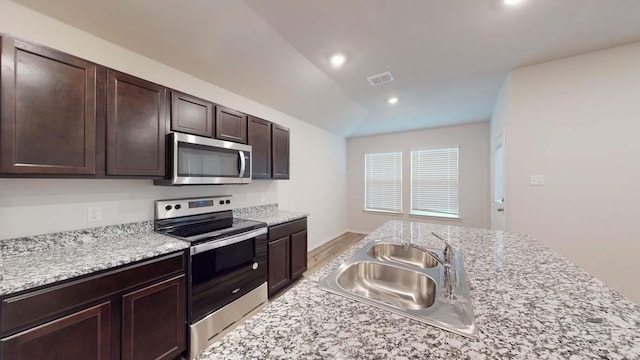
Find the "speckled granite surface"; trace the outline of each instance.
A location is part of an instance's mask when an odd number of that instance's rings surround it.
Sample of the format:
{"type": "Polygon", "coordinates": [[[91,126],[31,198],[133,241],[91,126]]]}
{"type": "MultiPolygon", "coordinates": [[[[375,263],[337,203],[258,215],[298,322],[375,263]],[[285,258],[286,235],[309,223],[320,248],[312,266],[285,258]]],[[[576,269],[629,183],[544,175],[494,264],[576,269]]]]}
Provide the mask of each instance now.
{"type": "Polygon", "coordinates": [[[339,257],[268,305],[260,312],[200,354],[197,360],[212,359],[572,359],[640,359],[640,308],[599,281],[529,236],[476,229],[397,221],[390,221],[339,257]],[[418,243],[436,248],[442,248],[441,242],[429,235],[432,230],[444,235],[463,255],[480,336],[472,340],[326,292],[317,286],[318,282],[351,256],[368,241],[377,240],[418,243]]]}
{"type": "Polygon", "coordinates": [[[278,204],[268,204],[259,206],[236,209],[233,210],[233,216],[240,219],[264,222],[269,226],[275,225],[303,218],[309,216],[309,214],[282,210],[278,209],[278,204]]]}
{"type": "Polygon", "coordinates": [[[0,241],[0,295],[12,293],[102,270],[187,248],[189,243],[153,232],[152,221],[138,223],[116,225],[90,229],[49,234],[0,241]]]}

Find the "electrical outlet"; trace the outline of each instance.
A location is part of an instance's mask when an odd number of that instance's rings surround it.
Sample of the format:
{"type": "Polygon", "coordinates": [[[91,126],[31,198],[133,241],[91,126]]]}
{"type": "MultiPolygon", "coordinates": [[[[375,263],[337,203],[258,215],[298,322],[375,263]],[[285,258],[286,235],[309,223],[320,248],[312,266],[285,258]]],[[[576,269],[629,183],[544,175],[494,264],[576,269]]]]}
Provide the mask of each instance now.
{"type": "Polygon", "coordinates": [[[530,175],[530,185],[533,186],[544,186],[545,181],[544,179],[544,175],[530,175]]]}
{"type": "Polygon", "coordinates": [[[97,206],[92,206],[88,207],[87,217],[87,221],[90,222],[98,222],[102,220],[101,211],[101,207],[97,206]]]}

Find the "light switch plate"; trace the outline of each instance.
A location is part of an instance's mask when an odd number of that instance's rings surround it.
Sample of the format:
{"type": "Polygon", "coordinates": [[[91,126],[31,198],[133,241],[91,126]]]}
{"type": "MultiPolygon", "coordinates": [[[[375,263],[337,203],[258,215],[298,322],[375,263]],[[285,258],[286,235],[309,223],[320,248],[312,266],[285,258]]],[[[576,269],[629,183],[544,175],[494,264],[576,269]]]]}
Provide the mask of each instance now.
{"type": "Polygon", "coordinates": [[[544,177],[544,175],[530,175],[530,185],[533,186],[544,186],[545,182],[544,177]]]}

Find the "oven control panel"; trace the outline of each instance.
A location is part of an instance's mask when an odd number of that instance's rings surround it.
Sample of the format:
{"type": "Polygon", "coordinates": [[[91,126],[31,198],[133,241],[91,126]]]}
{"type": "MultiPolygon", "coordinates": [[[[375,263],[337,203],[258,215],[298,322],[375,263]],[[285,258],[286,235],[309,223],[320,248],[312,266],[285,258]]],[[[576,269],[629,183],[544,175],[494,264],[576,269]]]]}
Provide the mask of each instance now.
{"type": "Polygon", "coordinates": [[[155,216],[156,220],[209,213],[220,211],[231,210],[234,208],[231,195],[225,196],[218,196],[202,198],[187,198],[177,199],[157,200],[155,203],[155,216]]]}
{"type": "Polygon", "coordinates": [[[209,199],[210,200],[205,200],[189,201],[188,204],[189,208],[195,208],[210,207],[214,206],[214,204],[213,200],[209,199]]]}

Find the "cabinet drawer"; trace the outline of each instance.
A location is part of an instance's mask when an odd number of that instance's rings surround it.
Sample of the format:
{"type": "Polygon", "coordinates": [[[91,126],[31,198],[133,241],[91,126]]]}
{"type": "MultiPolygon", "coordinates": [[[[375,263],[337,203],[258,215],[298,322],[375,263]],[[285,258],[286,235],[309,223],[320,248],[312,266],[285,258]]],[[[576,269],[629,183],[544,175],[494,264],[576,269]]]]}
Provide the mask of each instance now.
{"type": "Polygon", "coordinates": [[[0,306],[0,334],[5,335],[45,322],[79,307],[135,287],[185,270],[185,253],[181,252],[164,256],[160,258],[95,275],[91,275],[80,279],[51,286],[35,291],[2,299],[0,306]]]}
{"type": "Polygon", "coordinates": [[[269,241],[272,241],[307,229],[307,221],[306,216],[305,218],[288,222],[286,223],[269,227],[269,241]]]}

